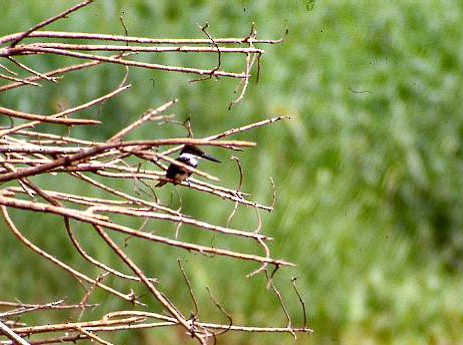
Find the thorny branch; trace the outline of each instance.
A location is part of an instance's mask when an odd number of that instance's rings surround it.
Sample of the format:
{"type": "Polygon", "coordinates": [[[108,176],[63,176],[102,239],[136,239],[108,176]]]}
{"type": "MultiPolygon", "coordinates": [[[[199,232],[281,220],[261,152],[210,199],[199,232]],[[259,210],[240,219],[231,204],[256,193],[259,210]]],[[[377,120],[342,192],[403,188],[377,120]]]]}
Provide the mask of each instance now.
{"type": "MultiPolygon", "coordinates": [[[[238,159],[239,183],[236,188],[225,187],[216,177],[178,161],[172,155],[187,145],[220,147],[224,150],[240,150],[255,146],[254,142],[222,139],[282,120],[285,116],[276,116],[211,135],[201,139],[191,137],[142,140],[126,140],[135,129],[166,119],[164,112],[177,103],[176,99],[150,110],[102,142],[72,135],[71,129],[67,135],[53,134],[45,129],[54,126],[89,126],[104,123],[104,116],[97,120],[70,117],[120,95],[131,87],[125,84],[127,73],[120,85],[108,93],[56,113],[45,115],[39,111],[27,112],[0,106],[0,113],[11,120],[11,126],[0,127],[0,210],[8,228],[22,244],[81,283],[87,289],[80,303],[65,305],[63,301],[40,304],[29,304],[18,302],[0,302],[0,308],[10,310],[0,311],[0,344],[40,344],[74,342],[86,340],[109,345],[101,333],[165,327],[179,327],[202,344],[212,343],[218,335],[227,332],[290,332],[312,332],[304,323],[303,327],[294,327],[278,292],[268,276],[269,283],[279,298],[288,322],[286,327],[255,327],[235,325],[232,317],[207,289],[212,302],[229,321],[225,324],[208,323],[199,319],[199,302],[196,298],[184,267],[177,261],[195,306],[194,314],[189,319],[158,285],[163,276],[151,277],[130,255],[126,247],[121,247],[113,237],[119,234],[144,241],[162,249],[168,247],[201,253],[210,257],[222,256],[232,260],[247,261],[257,266],[249,276],[265,272],[270,268],[293,267],[293,263],[272,257],[269,243],[272,239],[261,231],[263,227],[259,209],[273,211],[275,194],[271,205],[265,205],[250,199],[250,195],[242,190],[243,170],[238,159]],[[150,187],[165,176],[166,164],[173,164],[215,183],[191,177],[180,183],[180,187],[195,190],[233,203],[233,211],[229,219],[237,215],[239,205],[257,210],[258,230],[231,228],[228,221],[224,227],[193,217],[162,202],[161,191],[150,187]],[[60,218],[75,250],[85,261],[89,268],[96,268],[100,274],[93,278],[87,269],[79,270],[54,254],[52,248],[43,248],[28,237],[28,229],[21,229],[15,220],[18,213],[26,211],[60,218]],[[219,236],[227,236],[256,245],[249,251],[202,244],[178,239],[176,234],[160,235],[152,225],[169,224],[183,225],[219,236]],[[95,289],[125,301],[133,309],[111,312],[98,320],[82,321],[75,315],[99,307],[88,302],[95,289]],[[76,223],[86,226],[78,227],[96,233],[123,265],[122,269],[107,263],[96,255],[90,255],[75,228],[76,223]],[[32,313],[68,309],[73,311],[69,319],[55,324],[29,325],[17,321],[16,317],[32,313]],[[134,292],[142,286],[168,315],[147,312],[134,309],[146,306],[134,292]],[[82,185],[88,194],[77,193],[67,186],[82,185]],[[120,290],[120,279],[130,286],[128,293],[120,290]],[[134,227],[132,220],[144,221],[142,227],[134,227]],[[134,181],[132,187],[128,187],[124,180],[134,181]],[[255,255],[260,249],[265,255],[255,255]],[[137,192],[143,187],[143,195],[137,192]]],[[[281,40],[260,40],[254,24],[249,35],[242,38],[214,38],[206,31],[207,25],[201,28],[207,39],[159,39],[129,36],[127,27],[121,17],[125,36],[90,33],[49,31],[39,30],[89,5],[93,0],[86,0],[22,32],[0,37],[0,56],[7,64],[0,64],[0,79],[9,82],[0,86],[0,93],[20,87],[60,83],[64,74],[78,71],[83,72],[102,64],[118,64],[127,67],[136,67],[200,75],[199,81],[215,77],[239,78],[241,90],[230,106],[242,100],[249,84],[253,65],[265,52],[258,45],[279,43],[281,40]],[[216,58],[215,67],[207,69],[142,62],[129,59],[138,54],[161,54],[166,53],[193,53],[216,58]],[[74,63],[45,72],[35,70],[20,60],[26,55],[44,59],[49,54],[74,58],[74,63]],[[245,56],[244,68],[242,72],[221,70],[223,59],[237,54],[245,56]],[[117,55],[99,55],[109,52],[117,55]]],[[[305,312],[305,304],[297,291],[299,300],[305,312]]]]}

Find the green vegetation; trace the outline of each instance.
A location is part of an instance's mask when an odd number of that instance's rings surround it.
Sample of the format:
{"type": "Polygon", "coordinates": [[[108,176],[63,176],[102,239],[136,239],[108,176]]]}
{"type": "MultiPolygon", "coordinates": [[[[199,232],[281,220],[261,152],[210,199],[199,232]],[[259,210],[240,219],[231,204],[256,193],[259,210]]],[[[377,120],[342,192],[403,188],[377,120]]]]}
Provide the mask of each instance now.
{"type": "MultiPolygon", "coordinates": [[[[178,96],[181,102],[173,108],[179,119],[191,116],[197,138],[278,114],[291,116],[291,120],[250,132],[241,138],[258,141],[259,147],[239,154],[245,173],[244,189],[260,201],[271,201],[270,175],[275,179],[277,194],[276,212],[263,215],[264,232],[274,237],[273,255],[298,263],[298,269],[278,272],[276,283],[286,297],[285,301],[296,322],[302,323],[301,310],[288,279],[296,275],[308,308],[308,324],[316,333],[293,340],[289,337],[225,335],[220,344],[463,344],[463,276],[463,212],[463,150],[463,87],[463,4],[457,0],[389,1],[246,1],[231,2],[181,1],[100,1],[52,26],[54,30],[124,33],[118,18],[123,13],[130,35],[161,37],[204,37],[195,24],[207,22],[214,37],[246,35],[254,21],[261,38],[279,38],[289,31],[283,44],[266,47],[260,82],[251,84],[243,102],[228,111],[227,106],[234,96],[235,81],[225,80],[188,83],[187,76],[133,69],[130,74],[131,91],[105,104],[102,112],[112,125],[81,135],[105,138],[146,110],[178,96]]],[[[236,267],[235,263],[183,253],[200,298],[208,299],[203,287],[207,284],[239,323],[284,325],[284,316],[269,291],[262,294],[262,277],[246,281],[244,277],[253,267],[236,267]]],[[[62,298],[62,291],[69,291],[59,272],[19,246],[1,223],[0,257],[3,264],[0,279],[1,300],[18,297],[29,302],[54,296],[62,298]]],[[[115,86],[123,76],[123,68],[107,66],[90,73],[68,75],[59,88],[51,86],[25,94],[23,90],[0,94],[0,104],[22,110],[45,113],[60,103],[76,104],[100,95],[115,86]]],[[[18,32],[66,7],[73,2],[1,2],[1,33],[18,32]]],[[[181,189],[185,211],[223,225],[233,205],[181,189]]],[[[57,233],[49,220],[36,219],[28,232],[62,258],[75,259],[77,267],[82,261],[69,251],[64,233],[57,233]]],[[[174,280],[179,268],[167,265],[157,251],[133,244],[131,249],[152,265],[153,272],[162,272],[165,285],[177,300],[183,300],[183,282],[174,280]]],[[[236,168],[231,161],[218,166],[210,164],[203,168],[218,176],[228,186],[237,184],[236,168]]],[[[142,138],[181,135],[181,128],[169,125],[152,127],[150,132],[136,132],[142,138]]],[[[252,211],[241,208],[233,226],[253,229],[257,223],[252,211]]],[[[187,62],[190,56],[164,55],[156,61],[176,63],[187,62]]],[[[52,59],[44,58],[35,67],[43,71],[52,68],[52,59]]],[[[170,333],[151,332],[152,339],[162,335],[165,342],[175,343],[170,333]]],[[[225,161],[227,152],[214,149],[211,153],[225,161]]],[[[22,214],[24,226],[37,216],[22,214]]],[[[183,301],[185,309],[192,308],[190,300],[183,301]]],[[[229,66],[238,66],[238,60],[225,62],[229,66]]],[[[163,193],[165,198],[171,190],[170,186],[163,193]]]]}

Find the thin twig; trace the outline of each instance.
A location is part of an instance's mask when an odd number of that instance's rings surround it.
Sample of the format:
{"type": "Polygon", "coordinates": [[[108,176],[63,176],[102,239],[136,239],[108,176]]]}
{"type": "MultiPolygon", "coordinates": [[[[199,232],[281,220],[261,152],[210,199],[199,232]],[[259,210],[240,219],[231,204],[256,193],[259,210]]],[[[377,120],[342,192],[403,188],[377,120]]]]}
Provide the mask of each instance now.
{"type": "MultiPolygon", "coordinates": [[[[9,80],[14,81],[21,85],[31,85],[39,87],[41,87],[43,86],[39,84],[31,81],[29,81],[26,79],[22,79],[5,75],[1,73],[0,74],[0,78],[6,79],[9,80]]],[[[1,89],[0,87],[0,91],[1,93],[1,89]]]]}
{"type": "Polygon", "coordinates": [[[81,327],[76,327],[75,329],[83,334],[84,334],[94,341],[104,345],[113,345],[113,344],[101,338],[81,327]]]}
{"type": "Polygon", "coordinates": [[[194,312],[192,312],[192,314],[194,317],[198,317],[199,315],[199,309],[198,304],[193,292],[191,284],[187,276],[180,259],[178,257],[177,262],[185,282],[188,288],[189,293],[194,305],[194,312]]]}
{"type": "Polygon", "coordinates": [[[35,31],[36,31],[41,28],[62,18],[64,18],[69,14],[76,11],[82,7],[86,6],[92,2],[94,0],[86,0],[68,9],[61,13],[46,20],[42,22],[37,24],[26,31],[22,33],[17,37],[14,39],[10,45],[11,48],[15,47],[21,40],[28,36],[35,31]]]}
{"type": "Polygon", "coordinates": [[[24,64],[11,57],[9,57],[7,58],[21,68],[37,76],[42,79],[44,79],[50,81],[54,83],[57,83],[57,78],[50,77],[45,74],[38,72],[24,64]]]}
{"type": "Polygon", "coordinates": [[[277,288],[275,286],[273,282],[273,277],[268,275],[268,271],[267,270],[265,271],[268,283],[268,284],[271,288],[275,294],[283,311],[285,316],[287,319],[288,323],[287,328],[289,333],[296,339],[296,334],[293,330],[291,318],[284,304],[281,294],[277,288]]]}
{"type": "Polygon", "coordinates": [[[217,64],[215,68],[211,70],[211,72],[208,77],[198,79],[190,80],[190,82],[204,81],[205,80],[212,78],[215,72],[219,70],[221,66],[221,50],[219,46],[215,41],[209,34],[206,29],[208,28],[209,24],[206,22],[204,26],[200,26],[198,23],[197,25],[206,36],[210,39],[212,43],[215,47],[217,52],[218,60],[217,64]]]}
{"type": "Polygon", "coordinates": [[[293,284],[294,290],[298,298],[302,308],[303,318],[303,328],[306,328],[307,324],[307,320],[305,303],[300,293],[297,288],[296,283],[297,277],[293,277],[291,280],[292,284],[293,284]]]}
{"type": "Polygon", "coordinates": [[[152,120],[156,116],[169,108],[173,105],[178,102],[178,99],[174,99],[168,102],[161,106],[153,110],[146,112],[142,117],[120,131],[107,140],[110,141],[115,141],[119,140],[133,130],[148,121],[152,120]]]}
{"type": "MultiPolygon", "coordinates": [[[[240,161],[238,157],[233,156],[229,159],[236,161],[237,163],[239,174],[239,182],[237,188],[235,189],[239,192],[241,191],[243,180],[243,172],[240,161]]],[[[237,210],[239,203],[240,202],[235,202],[234,206],[232,211],[227,219],[226,226],[228,227],[237,210]]]]}
{"type": "Polygon", "coordinates": [[[232,328],[233,324],[233,320],[231,316],[217,300],[213,297],[211,292],[208,286],[206,286],[206,289],[208,293],[209,297],[214,304],[225,316],[228,320],[229,327],[226,329],[225,329],[219,333],[216,333],[215,336],[226,333],[227,332],[232,328]]]}

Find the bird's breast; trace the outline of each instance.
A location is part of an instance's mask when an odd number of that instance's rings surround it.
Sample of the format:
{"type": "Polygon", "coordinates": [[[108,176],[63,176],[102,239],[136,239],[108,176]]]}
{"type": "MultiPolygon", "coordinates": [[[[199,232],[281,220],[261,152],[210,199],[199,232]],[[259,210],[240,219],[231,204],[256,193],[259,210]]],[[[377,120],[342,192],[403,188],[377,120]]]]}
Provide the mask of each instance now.
{"type": "Polygon", "coordinates": [[[196,168],[198,165],[199,161],[196,157],[195,155],[187,153],[182,153],[179,157],[178,159],[179,161],[188,165],[194,168],[196,168]]]}

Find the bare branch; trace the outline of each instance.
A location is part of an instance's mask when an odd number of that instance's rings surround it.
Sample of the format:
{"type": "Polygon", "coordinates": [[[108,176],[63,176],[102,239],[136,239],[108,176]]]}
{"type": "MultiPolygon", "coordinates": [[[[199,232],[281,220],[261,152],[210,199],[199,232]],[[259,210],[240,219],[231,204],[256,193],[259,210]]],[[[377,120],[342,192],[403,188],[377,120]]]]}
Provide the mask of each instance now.
{"type": "Polygon", "coordinates": [[[4,218],[7,224],[17,238],[29,248],[41,256],[45,258],[66,271],[76,278],[94,284],[110,293],[127,301],[132,302],[139,304],[139,302],[133,300],[130,296],[126,295],[95,280],[81,273],[62,262],[40,248],[24,237],[21,233],[16,227],[10,217],[6,207],[2,204],[0,207],[4,218]]]}
{"type": "Polygon", "coordinates": [[[10,45],[10,47],[14,47],[17,44],[23,39],[28,36],[35,31],[60,19],[65,17],[69,14],[76,11],[80,8],[86,6],[92,2],[94,0],[86,0],[68,9],[61,13],[42,22],[37,24],[15,38],[10,45]]]}
{"type": "Polygon", "coordinates": [[[51,116],[42,115],[36,114],[25,113],[20,111],[16,111],[6,108],[0,106],[0,113],[13,117],[18,118],[37,121],[47,123],[52,123],[65,125],[69,126],[76,125],[89,125],[98,124],[102,122],[96,120],[76,119],[69,119],[55,118],[51,116]]]}
{"type": "MultiPolygon", "coordinates": [[[[255,146],[255,143],[243,141],[208,141],[196,139],[167,139],[163,140],[158,140],[132,141],[102,144],[98,146],[83,150],[70,156],[65,156],[35,167],[23,169],[19,171],[0,175],[0,182],[40,174],[57,168],[61,166],[69,166],[78,161],[89,159],[90,157],[114,148],[145,146],[150,147],[155,146],[180,144],[203,145],[220,146],[224,147],[231,146],[241,146],[246,147],[255,146]]],[[[9,152],[14,151],[14,148],[0,147],[0,152],[9,152]]],[[[32,148],[27,151],[31,152],[32,148]]]]}
{"type": "Polygon", "coordinates": [[[30,345],[30,344],[19,336],[10,328],[6,325],[0,320],[0,331],[13,341],[15,343],[22,345],[30,345]]]}
{"type": "Polygon", "coordinates": [[[57,83],[57,78],[53,78],[41,73],[36,71],[24,64],[11,57],[9,57],[7,58],[21,68],[39,77],[39,78],[47,80],[53,82],[53,83],[57,83]]]}
{"type": "MultiPolygon", "coordinates": [[[[196,53],[230,53],[253,54],[263,54],[265,50],[253,47],[221,47],[216,44],[214,39],[212,38],[214,46],[210,47],[177,46],[165,47],[151,47],[120,45],[75,44],[61,43],[33,43],[19,46],[16,50],[9,51],[15,54],[20,51],[22,52],[26,52],[30,49],[32,51],[36,48],[49,48],[65,50],[88,51],[111,51],[134,52],[147,52],[164,53],[173,52],[196,53]]],[[[220,64],[214,69],[218,70],[220,64]]]]}
{"type": "MultiPolygon", "coordinates": [[[[41,85],[37,83],[30,81],[26,79],[22,79],[9,76],[0,73],[0,78],[7,79],[7,80],[16,81],[19,86],[22,85],[30,85],[34,86],[41,87],[41,85]]],[[[1,86],[0,89],[1,91],[1,86]]]]}
{"type": "Polygon", "coordinates": [[[221,255],[250,261],[254,261],[262,263],[266,262],[276,266],[283,266],[296,267],[292,263],[282,260],[276,260],[255,255],[247,254],[211,247],[196,245],[191,243],[183,242],[152,234],[135,230],[125,226],[120,225],[107,221],[105,217],[93,215],[93,214],[75,210],[70,210],[66,208],[54,206],[42,203],[26,201],[12,198],[4,196],[0,196],[0,205],[40,212],[51,213],[75,219],[77,220],[115,230],[125,234],[180,248],[216,255],[221,255]]]}
{"type": "MultiPolygon", "coordinates": [[[[71,125],[74,123],[69,124],[68,122],[72,120],[73,122],[80,121],[86,121],[90,123],[82,123],[85,124],[98,124],[102,122],[94,120],[59,119],[64,116],[81,110],[102,102],[114,96],[130,87],[130,85],[126,85],[128,86],[121,87],[103,96],[81,105],[74,107],[53,115],[45,116],[46,121],[40,119],[36,119],[36,121],[20,125],[1,131],[0,132],[0,138],[4,136],[15,132],[22,129],[35,127],[43,122],[48,122],[57,123],[71,125]]],[[[11,110],[4,108],[0,107],[0,113],[3,109],[8,112],[12,112],[11,110]]],[[[38,116],[44,116],[42,115],[35,115],[38,116]]]]}
{"type": "Polygon", "coordinates": [[[81,53],[71,51],[63,49],[29,46],[26,51],[21,47],[10,49],[9,54],[12,55],[21,55],[31,53],[43,53],[64,56],[73,57],[82,59],[99,61],[123,65],[125,66],[138,67],[149,69],[154,69],[172,72],[187,73],[201,75],[210,75],[237,78],[247,78],[249,75],[242,73],[237,73],[222,71],[206,70],[202,69],[185,67],[146,63],[118,58],[107,57],[98,55],[81,53]]]}
{"type": "MultiPolygon", "coordinates": [[[[118,35],[114,35],[95,33],[68,32],[52,31],[41,31],[32,32],[26,36],[33,38],[54,38],[77,39],[86,39],[108,41],[130,42],[142,44],[171,44],[175,45],[184,44],[209,44],[211,39],[173,39],[169,38],[165,39],[140,37],[134,37],[118,35]]],[[[219,44],[248,44],[248,37],[242,38],[214,38],[215,42],[219,44]]],[[[16,33],[0,38],[0,45],[8,42],[17,40],[24,33],[16,33]]],[[[255,39],[254,44],[276,44],[281,43],[282,39],[274,40],[269,40],[255,39]]]]}
{"type": "MultiPolygon", "coordinates": [[[[43,73],[41,74],[50,77],[60,74],[64,74],[72,71],[76,71],[84,68],[96,66],[103,63],[102,61],[91,61],[80,64],[77,64],[62,68],[59,68],[49,72],[43,73]]],[[[20,80],[16,83],[12,83],[7,85],[0,86],[0,92],[1,92],[22,86],[25,83],[31,83],[37,80],[43,79],[42,76],[27,77],[24,81],[20,80]]],[[[121,55],[124,56],[128,56],[128,53],[121,55]]]]}

